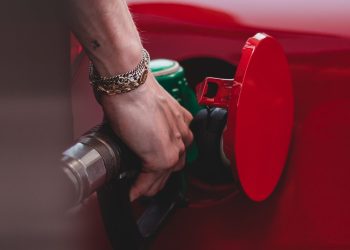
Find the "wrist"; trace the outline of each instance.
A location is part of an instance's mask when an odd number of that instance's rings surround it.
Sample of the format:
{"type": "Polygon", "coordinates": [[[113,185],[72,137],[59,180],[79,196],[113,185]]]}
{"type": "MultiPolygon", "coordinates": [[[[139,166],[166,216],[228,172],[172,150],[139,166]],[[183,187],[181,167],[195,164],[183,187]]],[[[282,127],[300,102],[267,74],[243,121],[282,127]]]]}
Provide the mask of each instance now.
{"type": "Polygon", "coordinates": [[[89,70],[89,74],[90,82],[95,92],[101,94],[106,95],[110,95],[123,94],[134,90],[144,84],[147,78],[149,71],[150,57],[146,49],[141,49],[142,57],[138,64],[133,69],[121,74],[112,75],[112,76],[101,75],[94,65],[95,64],[90,64],[89,70]]]}
{"type": "Polygon", "coordinates": [[[148,74],[148,75],[145,82],[140,86],[136,89],[127,93],[122,94],[118,95],[108,95],[100,94],[98,97],[99,102],[104,108],[116,105],[120,105],[124,107],[128,105],[132,105],[137,103],[139,101],[145,100],[144,98],[148,99],[150,98],[149,94],[154,92],[154,77],[150,74],[148,74]]]}
{"type": "Polygon", "coordinates": [[[91,57],[92,62],[102,77],[103,76],[110,76],[125,73],[135,68],[142,58],[142,46],[140,42],[131,42],[127,43],[120,43],[115,46],[111,46],[109,50],[107,55],[102,56],[100,60],[98,57],[91,57]]]}

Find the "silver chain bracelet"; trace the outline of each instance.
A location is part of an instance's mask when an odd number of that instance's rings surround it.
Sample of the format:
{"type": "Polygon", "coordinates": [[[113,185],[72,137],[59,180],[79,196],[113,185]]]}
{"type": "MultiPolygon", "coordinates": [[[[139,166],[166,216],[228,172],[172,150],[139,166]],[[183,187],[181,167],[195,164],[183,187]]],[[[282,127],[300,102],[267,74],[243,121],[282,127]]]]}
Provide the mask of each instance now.
{"type": "Polygon", "coordinates": [[[102,94],[111,95],[120,94],[132,91],[141,85],[145,82],[148,74],[149,68],[150,58],[149,54],[146,49],[142,48],[142,58],[138,65],[133,69],[129,72],[112,76],[107,77],[105,76],[101,76],[97,71],[91,61],[90,63],[89,70],[89,74],[90,82],[92,86],[96,92],[102,94]]]}

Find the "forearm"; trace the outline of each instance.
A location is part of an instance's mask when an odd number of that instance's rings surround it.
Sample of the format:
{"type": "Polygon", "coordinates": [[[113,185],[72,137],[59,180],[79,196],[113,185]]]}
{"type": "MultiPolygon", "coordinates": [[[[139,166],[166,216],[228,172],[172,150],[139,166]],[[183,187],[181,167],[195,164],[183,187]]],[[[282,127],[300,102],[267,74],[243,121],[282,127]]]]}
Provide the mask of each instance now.
{"type": "Polygon", "coordinates": [[[141,58],[141,51],[142,47],[139,35],[127,6],[125,0],[69,0],[70,16],[70,24],[73,32],[85,48],[85,50],[97,69],[101,75],[112,75],[126,72],[132,69],[137,65],[141,58]]]}
{"type": "MultiPolygon", "coordinates": [[[[172,172],[180,170],[185,165],[185,147],[192,142],[192,134],[188,127],[192,116],[158,84],[152,74],[148,74],[146,81],[137,88],[123,94],[109,95],[101,95],[101,103],[106,118],[117,136],[137,154],[143,165],[143,170],[137,178],[130,192],[130,199],[133,200],[143,195],[152,196],[161,189],[172,172]]],[[[125,73],[135,68],[140,62],[142,55],[142,46],[138,33],[126,4],[125,0],[68,0],[70,4],[72,29],[82,44],[96,68],[102,76],[125,73]]]]}

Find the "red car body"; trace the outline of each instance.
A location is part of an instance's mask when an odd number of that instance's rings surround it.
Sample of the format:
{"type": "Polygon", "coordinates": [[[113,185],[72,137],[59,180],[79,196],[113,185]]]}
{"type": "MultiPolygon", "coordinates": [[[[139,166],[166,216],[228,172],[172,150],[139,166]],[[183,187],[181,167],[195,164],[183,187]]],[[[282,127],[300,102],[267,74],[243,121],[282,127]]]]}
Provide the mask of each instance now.
{"type": "MultiPolygon", "coordinates": [[[[293,132],[287,163],[282,177],[274,193],[265,201],[258,203],[251,201],[243,194],[227,196],[216,191],[214,202],[204,206],[195,206],[178,209],[167,221],[150,245],[150,249],[198,249],[202,250],[251,249],[350,249],[350,45],[349,11],[350,3],[343,0],[329,1],[296,1],[220,0],[216,1],[204,0],[138,1],[129,1],[132,13],[143,38],[143,42],[153,58],[166,58],[175,59],[182,63],[189,76],[190,84],[195,84],[205,76],[233,77],[233,70],[239,61],[242,48],[246,40],[257,32],[264,32],[276,38],[282,46],[287,57],[292,77],[295,108],[293,132]]],[[[77,64],[78,53],[73,54],[73,64],[75,71],[72,93],[75,124],[75,135],[78,136],[101,120],[101,110],[92,100],[92,94],[87,84],[86,57],[77,64]]],[[[97,247],[101,249],[109,246],[101,225],[94,229],[96,233],[97,247]]],[[[93,215],[99,219],[98,210],[93,215]]],[[[205,189],[201,194],[206,198],[205,189]]]]}

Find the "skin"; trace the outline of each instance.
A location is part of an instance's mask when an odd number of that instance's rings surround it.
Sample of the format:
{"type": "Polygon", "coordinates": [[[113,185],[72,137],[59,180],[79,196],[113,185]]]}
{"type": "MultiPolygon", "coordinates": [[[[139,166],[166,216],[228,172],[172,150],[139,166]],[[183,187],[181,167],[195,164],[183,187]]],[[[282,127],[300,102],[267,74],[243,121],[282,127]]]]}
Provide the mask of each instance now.
{"type": "MultiPolygon", "coordinates": [[[[172,172],[182,169],[185,163],[185,149],[194,139],[189,127],[192,117],[190,113],[179,105],[157,82],[152,74],[148,74],[146,82],[135,90],[122,94],[110,96],[102,96],[101,103],[104,112],[114,131],[140,158],[143,164],[142,170],[130,191],[130,201],[134,200],[141,196],[152,196],[162,189],[172,172]]],[[[86,52],[97,69],[102,76],[109,76],[126,72],[136,67],[142,56],[142,45],[140,37],[127,6],[125,0],[70,0],[70,22],[72,30],[85,48],[86,52]]]]}

